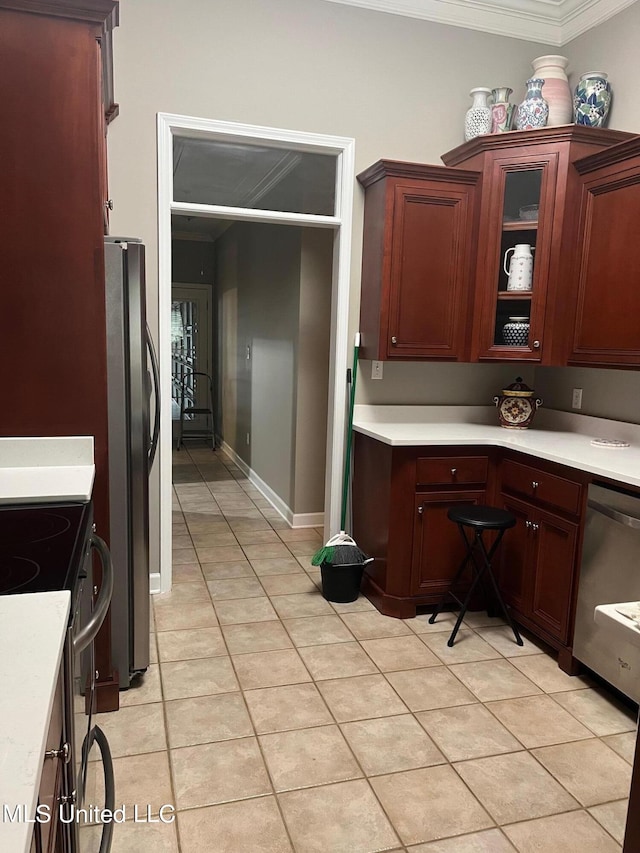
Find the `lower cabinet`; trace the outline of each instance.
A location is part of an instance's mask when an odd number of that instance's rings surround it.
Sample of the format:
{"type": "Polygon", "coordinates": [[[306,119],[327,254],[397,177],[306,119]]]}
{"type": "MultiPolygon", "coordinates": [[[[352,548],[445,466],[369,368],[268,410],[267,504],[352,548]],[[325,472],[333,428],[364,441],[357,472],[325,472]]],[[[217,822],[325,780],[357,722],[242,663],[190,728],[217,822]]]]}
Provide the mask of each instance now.
{"type": "MultiPolygon", "coordinates": [[[[411,594],[421,596],[426,595],[440,597],[449,587],[450,583],[466,554],[466,550],[457,526],[448,519],[447,514],[451,507],[462,504],[484,504],[486,494],[484,490],[458,492],[446,491],[415,495],[416,509],[414,518],[411,586],[411,594]]],[[[471,581],[471,569],[467,569],[466,574],[461,580],[461,589],[471,581]]]]}
{"type": "MultiPolygon", "coordinates": [[[[354,536],[360,547],[375,560],[365,568],[363,591],[383,614],[404,618],[414,617],[417,607],[434,605],[447,590],[466,553],[458,527],[447,518],[449,508],[465,504],[501,506],[515,515],[516,525],[507,531],[492,562],[502,595],[516,620],[553,647],[569,650],[571,643],[574,595],[576,586],[587,475],[519,453],[494,448],[472,447],[394,447],[357,433],[354,457],[354,536]]],[[[462,579],[458,595],[471,580],[471,568],[462,579]]],[[[471,607],[482,606],[479,597],[471,607]]]]}
{"type": "Polygon", "coordinates": [[[543,638],[553,638],[565,645],[569,637],[573,584],[576,566],[579,525],[551,512],[503,494],[502,506],[516,516],[516,525],[504,537],[497,563],[498,582],[505,601],[511,607],[515,618],[519,616],[532,623],[529,627],[541,629],[543,638]]]}

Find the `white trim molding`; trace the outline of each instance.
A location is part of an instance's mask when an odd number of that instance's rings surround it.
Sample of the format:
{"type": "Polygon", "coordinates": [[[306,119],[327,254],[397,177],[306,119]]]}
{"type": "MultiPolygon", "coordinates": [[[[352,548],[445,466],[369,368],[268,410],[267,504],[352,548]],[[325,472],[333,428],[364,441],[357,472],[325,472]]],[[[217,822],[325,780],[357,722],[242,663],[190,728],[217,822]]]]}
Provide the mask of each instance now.
{"type": "Polygon", "coordinates": [[[632,4],[636,0],[325,0],[332,2],[486,32],[560,47],[585,32],[597,26],[632,4]]]}
{"type": "MultiPolygon", "coordinates": [[[[158,251],[159,329],[158,340],[161,394],[165,402],[162,407],[158,456],[160,468],[160,590],[164,592],[171,588],[172,488],[171,362],[171,215],[177,213],[218,218],[330,228],[335,231],[331,314],[325,496],[324,513],[296,514],[253,472],[246,475],[293,527],[320,526],[325,520],[329,531],[339,530],[347,410],[345,387],[349,354],[348,325],[349,309],[353,199],[355,180],[355,140],[350,138],[160,113],[157,118],[158,162],[158,251]],[[334,216],[307,215],[177,202],[173,201],[173,146],[175,138],[207,139],[213,142],[244,142],[296,151],[331,154],[336,157],[336,204],[334,216]]],[[[237,456],[232,457],[242,469],[237,456]]]]}
{"type": "Polygon", "coordinates": [[[260,477],[237,453],[230,445],[223,441],[220,445],[222,449],[232,460],[271,505],[293,528],[315,527],[324,526],[324,512],[314,513],[295,514],[291,509],[260,477]]]}

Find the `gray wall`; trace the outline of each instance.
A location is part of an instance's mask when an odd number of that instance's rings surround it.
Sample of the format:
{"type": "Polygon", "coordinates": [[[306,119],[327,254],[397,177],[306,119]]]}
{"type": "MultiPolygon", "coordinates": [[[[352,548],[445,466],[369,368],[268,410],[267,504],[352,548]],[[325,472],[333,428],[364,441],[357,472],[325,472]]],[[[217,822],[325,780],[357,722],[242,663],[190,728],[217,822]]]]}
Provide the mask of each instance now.
{"type": "Polygon", "coordinates": [[[222,393],[222,434],[225,440],[252,469],[291,507],[294,496],[294,440],[295,430],[294,403],[300,293],[300,248],[301,234],[299,228],[264,224],[238,223],[230,228],[217,243],[220,260],[217,274],[219,337],[223,354],[220,365],[222,393]],[[248,345],[252,353],[249,361],[246,357],[248,345]],[[250,445],[245,441],[250,434],[250,445]]]}
{"type": "Polygon", "coordinates": [[[232,226],[216,244],[218,260],[216,278],[219,354],[222,437],[295,514],[323,512],[328,386],[330,304],[332,275],[333,231],[254,223],[239,223],[232,226]],[[251,350],[251,360],[247,361],[247,345],[251,350]],[[245,443],[249,432],[250,444],[245,443]]]}
{"type": "Polygon", "coordinates": [[[326,462],[326,441],[328,398],[330,323],[334,231],[307,228],[302,230],[301,253],[299,334],[297,373],[295,456],[295,493],[293,510],[297,513],[312,513],[323,512],[326,462]]]}

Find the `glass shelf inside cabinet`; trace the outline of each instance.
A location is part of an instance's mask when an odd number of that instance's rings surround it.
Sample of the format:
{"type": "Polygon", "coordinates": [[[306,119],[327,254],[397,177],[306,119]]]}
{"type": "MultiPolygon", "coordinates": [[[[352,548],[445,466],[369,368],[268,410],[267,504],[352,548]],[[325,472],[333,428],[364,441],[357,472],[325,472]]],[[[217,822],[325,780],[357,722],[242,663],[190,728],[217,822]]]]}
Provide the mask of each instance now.
{"type": "Polygon", "coordinates": [[[528,348],[534,278],[535,250],[543,173],[541,169],[515,169],[506,172],[504,189],[499,267],[497,272],[494,346],[509,348],[519,347],[528,348]]]}

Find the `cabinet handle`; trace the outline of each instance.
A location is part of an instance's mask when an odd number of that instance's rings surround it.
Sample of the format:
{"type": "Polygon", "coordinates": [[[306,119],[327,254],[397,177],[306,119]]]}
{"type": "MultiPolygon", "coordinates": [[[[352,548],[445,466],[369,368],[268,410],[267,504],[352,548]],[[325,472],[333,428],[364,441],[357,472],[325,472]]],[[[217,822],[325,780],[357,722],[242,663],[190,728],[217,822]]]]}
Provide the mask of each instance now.
{"type": "Polygon", "coordinates": [[[418,514],[421,515],[423,514],[424,509],[423,505],[420,505],[418,508],[418,514]]]}
{"type": "Polygon", "coordinates": [[[537,532],[539,529],[539,525],[536,523],[532,523],[532,528],[534,533],[538,533],[537,532]]]}
{"type": "Polygon", "coordinates": [[[532,526],[532,522],[528,520],[525,523],[526,528],[531,528],[532,526]]]}
{"type": "Polygon", "coordinates": [[[71,756],[70,749],[70,744],[67,742],[65,742],[60,749],[52,749],[45,752],[45,758],[52,758],[50,759],[62,758],[64,764],[68,764],[70,760],[71,756]]]}
{"type": "Polygon", "coordinates": [[[397,337],[392,335],[391,340],[392,345],[396,345],[397,343],[397,337]]]}
{"type": "Polygon", "coordinates": [[[532,345],[534,349],[539,349],[541,345],[541,342],[538,340],[534,340],[532,345]]]}
{"type": "Polygon", "coordinates": [[[537,481],[532,481],[532,489],[535,490],[538,488],[539,484],[537,481]]]}
{"type": "Polygon", "coordinates": [[[452,467],[451,472],[452,477],[455,477],[457,473],[457,469],[452,467]]]}

